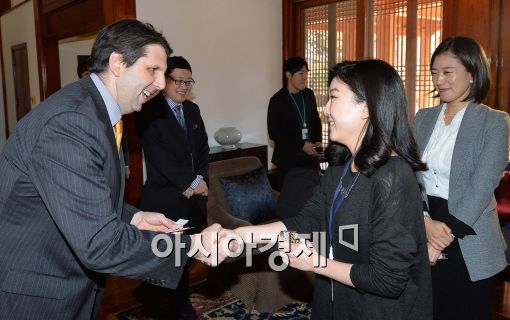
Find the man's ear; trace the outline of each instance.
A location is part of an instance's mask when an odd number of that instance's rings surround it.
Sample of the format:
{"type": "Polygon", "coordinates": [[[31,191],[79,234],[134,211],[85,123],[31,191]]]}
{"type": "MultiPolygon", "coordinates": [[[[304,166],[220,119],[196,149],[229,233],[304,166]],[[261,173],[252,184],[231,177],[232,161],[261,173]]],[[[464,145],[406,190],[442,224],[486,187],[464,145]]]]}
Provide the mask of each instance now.
{"type": "Polygon", "coordinates": [[[112,73],[115,77],[119,77],[122,70],[123,70],[124,66],[123,56],[121,54],[114,52],[113,51],[110,55],[109,60],[109,68],[112,73]]]}
{"type": "Polygon", "coordinates": [[[287,79],[291,79],[292,78],[292,74],[291,73],[287,71],[285,74],[285,75],[287,79]]]}

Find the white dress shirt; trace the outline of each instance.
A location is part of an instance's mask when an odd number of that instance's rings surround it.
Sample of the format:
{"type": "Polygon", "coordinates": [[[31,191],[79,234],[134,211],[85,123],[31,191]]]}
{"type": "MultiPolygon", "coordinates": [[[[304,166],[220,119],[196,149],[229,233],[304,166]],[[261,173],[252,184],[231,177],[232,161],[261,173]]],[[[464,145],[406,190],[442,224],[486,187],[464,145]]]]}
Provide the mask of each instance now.
{"type": "Polygon", "coordinates": [[[452,157],[458,131],[466,109],[466,106],[456,114],[450,124],[446,125],[444,121],[444,116],[446,108],[446,102],[442,108],[429,141],[422,156],[422,161],[427,163],[429,170],[423,173],[423,178],[427,195],[439,197],[448,200],[449,190],[449,182],[452,157]]]}

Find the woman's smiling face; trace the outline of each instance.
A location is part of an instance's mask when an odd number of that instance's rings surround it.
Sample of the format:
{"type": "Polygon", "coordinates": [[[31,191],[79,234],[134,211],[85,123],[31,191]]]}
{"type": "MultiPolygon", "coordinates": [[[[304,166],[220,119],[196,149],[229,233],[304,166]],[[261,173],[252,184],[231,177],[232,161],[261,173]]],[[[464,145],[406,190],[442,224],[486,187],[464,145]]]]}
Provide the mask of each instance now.
{"type": "Polygon", "coordinates": [[[435,88],[438,92],[440,97],[443,102],[452,103],[460,103],[469,95],[471,88],[472,75],[468,72],[464,66],[456,56],[449,52],[445,52],[436,56],[431,67],[432,80],[435,88]]]}
{"type": "Polygon", "coordinates": [[[329,136],[331,140],[346,145],[350,150],[352,154],[355,151],[358,143],[362,138],[363,128],[368,120],[368,109],[365,102],[361,102],[357,101],[355,95],[347,84],[335,76],[330,85],[329,92],[329,99],[325,107],[325,114],[327,117],[329,125],[329,136]]]}

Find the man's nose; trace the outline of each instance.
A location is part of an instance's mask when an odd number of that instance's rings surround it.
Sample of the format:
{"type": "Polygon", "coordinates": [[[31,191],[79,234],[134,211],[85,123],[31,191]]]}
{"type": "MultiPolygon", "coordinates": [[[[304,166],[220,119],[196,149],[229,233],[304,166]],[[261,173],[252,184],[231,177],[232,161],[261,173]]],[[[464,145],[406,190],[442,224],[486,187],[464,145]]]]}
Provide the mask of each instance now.
{"type": "Polygon", "coordinates": [[[165,77],[163,73],[157,75],[155,81],[154,80],[154,84],[158,89],[159,90],[163,90],[165,87],[165,77]]]}

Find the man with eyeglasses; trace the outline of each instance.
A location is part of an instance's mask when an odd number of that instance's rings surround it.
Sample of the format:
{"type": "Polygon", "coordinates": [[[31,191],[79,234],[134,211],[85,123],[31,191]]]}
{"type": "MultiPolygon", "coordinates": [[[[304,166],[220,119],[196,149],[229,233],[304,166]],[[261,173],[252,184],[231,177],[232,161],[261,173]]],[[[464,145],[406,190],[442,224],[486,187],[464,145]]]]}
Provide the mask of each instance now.
{"type": "MultiPolygon", "coordinates": [[[[147,176],[140,203],[140,208],[154,210],[175,221],[182,219],[190,220],[184,227],[191,227],[184,234],[199,233],[203,224],[206,211],[206,201],[208,193],[208,161],[209,153],[208,138],[198,105],[188,100],[194,81],[191,67],[187,60],[179,56],[175,56],[167,58],[166,82],[164,90],[146,104],[136,118],[138,132],[141,138],[147,172],[147,176]]],[[[188,274],[184,271],[180,284],[176,290],[167,289],[144,283],[135,291],[135,295],[157,316],[163,316],[167,319],[195,319],[196,315],[188,297],[188,274]],[[169,305],[161,304],[160,300],[168,298],[169,305]]]]}

